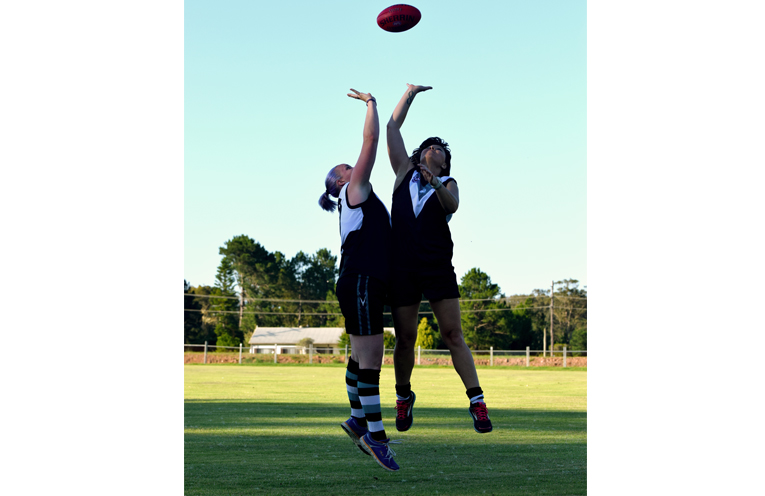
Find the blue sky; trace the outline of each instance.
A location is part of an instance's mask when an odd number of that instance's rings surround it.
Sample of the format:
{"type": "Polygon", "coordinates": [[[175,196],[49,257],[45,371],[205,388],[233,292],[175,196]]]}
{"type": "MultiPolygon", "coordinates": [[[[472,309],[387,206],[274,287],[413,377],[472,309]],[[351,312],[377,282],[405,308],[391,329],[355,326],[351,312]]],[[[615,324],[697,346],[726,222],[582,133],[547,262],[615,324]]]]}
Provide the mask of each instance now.
{"type": "Polygon", "coordinates": [[[325,247],[339,256],[337,214],[324,213],[317,204],[328,168],[341,162],[355,163],[360,149],[364,105],[345,96],[350,87],[373,94],[378,101],[382,136],[372,178],[373,188],[389,208],[394,177],[386,154],[384,126],[408,83],[433,86],[433,90],[418,95],[401,133],[410,152],[427,136],[438,135],[449,142],[453,155],[452,175],[459,181],[461,205],[450,224],[455,245],[453,264],[459,278],[474,266],[488,273],[507,295],[527,292],[537,288],[549,288],[552,280],[574,278],[587,285],[586,228],[586,2],[569,0],[540,2],[513,1],[489,2],[466,9],[464,1],[417,1],[423,20],[405,33],[387,33],[376,25],[376,15],[390,4],[370,2],[186,2],[184,18],[185,150],[184,161],[184,276],[192,285],[213,284],[219,260],[218,247],[235,235],[246,234],[269,249],[292,257],[300,250],[310,253],[325,247]]]}

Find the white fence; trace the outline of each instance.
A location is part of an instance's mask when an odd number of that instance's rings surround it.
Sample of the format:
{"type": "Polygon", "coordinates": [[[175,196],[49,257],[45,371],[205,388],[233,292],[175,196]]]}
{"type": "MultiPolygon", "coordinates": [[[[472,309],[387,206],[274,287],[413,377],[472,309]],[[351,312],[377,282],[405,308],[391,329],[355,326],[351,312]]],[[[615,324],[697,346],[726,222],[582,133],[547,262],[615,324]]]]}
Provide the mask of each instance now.
{"type": "MultiPolygon", "coordinates": [[[[471,350],[474,360],[488,358],[490,367],[495,365],[495,358],[510,357],[525,357],[525,366],[529,367],[532,356],[536,358],[559,357],[563,358],[563,368],[567,367],[567,362],[569,357],[587,356],[587,350],[569,350],[564,345],[562,350],[532,350],[528,347],[524,350],[495,350],[491,348],[487,350],[471,350]]],[[[283,354],[307,354],[309,358],[309,363],[313,363],[313,354],[334,355],[343,355],[346,363],[351,349],[347,344],[343,350],[335,347],[314,348],[312,344],[307,347],[291,344],[276,344],[272,345],[261,345],[250,347],[248,354],[274,354],[274,363],[278,363],[278,355],[283,354]]],[[[239,353],[239,363],[242,364],[243,345],[236,347],[229,347],[210,345],[206,344],[184,344],[184,351],[194,351],[201,348],[204,353],[203,363],[207,364],[207,357],[208,351],[230,350],[239,353]]],[[[437,358],[441,356],[451,358],[449,350],[438,350],[422,349],[418,345],[416,353],[416,365],[422,365],[424,355],[426,362],[433,358],[437,358]]],[[[384,349],[383,364],[386,356],[392,356],[394,349],[384,349]]]]}

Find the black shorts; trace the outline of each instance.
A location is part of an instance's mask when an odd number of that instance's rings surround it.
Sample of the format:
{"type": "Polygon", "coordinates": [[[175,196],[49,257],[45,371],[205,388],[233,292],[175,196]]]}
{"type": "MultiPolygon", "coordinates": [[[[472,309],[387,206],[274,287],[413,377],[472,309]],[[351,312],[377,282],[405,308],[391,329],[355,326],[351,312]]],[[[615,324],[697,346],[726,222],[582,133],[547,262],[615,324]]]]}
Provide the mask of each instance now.
{"type": "Polygon", "coordinates": [[[445,268],[441,270],[424,272],[399,270],[394,269],[390,291],[390,299],[392,307],[407,306],[419,303],[423,297],[428,300],[435,301],[460,297],[459,289],[453,268],[445,268]]]}
{"type": "Polygon", "coordinates": [[[383,313],[387,298],[387,285],[373,277],[355,274],[342,276],[336,284],[336,293],[345,322],[346,333],[354,335],[374,335],[383,333],[383,313]]]}

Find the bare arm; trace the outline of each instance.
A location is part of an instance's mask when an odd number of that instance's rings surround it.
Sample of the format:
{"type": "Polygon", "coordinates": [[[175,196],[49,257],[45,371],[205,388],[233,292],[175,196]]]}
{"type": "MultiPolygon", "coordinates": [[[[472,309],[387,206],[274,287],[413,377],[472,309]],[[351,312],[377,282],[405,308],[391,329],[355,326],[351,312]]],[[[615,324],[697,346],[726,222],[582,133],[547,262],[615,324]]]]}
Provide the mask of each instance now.
{"type": "Polygon", "coordinates": [[[352,206],[365,202],[371,191],[371,185],[369,181],[375,160],[379,136],[379,122],[375,100],[370,93],[361,93],[351,88],[352,94],[348,92],[348,96],[366,102],[367,108],[364,126],[362,147],[360,155],[352,172],[351,179],[347,190],[348,200],[352,206]]]}
{"type": "Polygon", "coordinates": [[[434,188],[439,201],[447,214],[451,214],[457,211],[459,204],[459,191],[456,181],[452,180],[445,186],[443,186],[439,178],[432,175],[427,167],[423,167],[419,170],[424,179],[430,183],[434,188]]]}
{"type": "Polygon", "coordinates": [[[400,130],[416,94],[433,88],[429,86],[418,86],[407,84],[407,90],[401,98],[394,110],[392,115],[387,125],[387,143],[389,156],[392,168],[397,177],[395,188],[400,182],[401,178],[413,167],[410,162],[408,156],[400,130]]]}

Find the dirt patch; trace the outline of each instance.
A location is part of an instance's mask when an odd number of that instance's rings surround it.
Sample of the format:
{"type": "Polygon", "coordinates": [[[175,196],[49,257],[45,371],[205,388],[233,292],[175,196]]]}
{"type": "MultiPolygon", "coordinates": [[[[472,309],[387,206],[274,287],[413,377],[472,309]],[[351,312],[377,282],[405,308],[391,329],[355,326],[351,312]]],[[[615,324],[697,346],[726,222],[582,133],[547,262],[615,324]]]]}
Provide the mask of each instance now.
{"type": "MultiPolygon", "coordinates": [[[[216,364],[239,363],[239,353],[207,353],[207,364],[216,364]]],[[[530,357],[529,367],[563,367],[563,357],[530,357]]],[[[273,355],[243,353],[242,358],[242,363],[273,363],[273,355]]],[[[314,364],[339,363],[345,363],[345,355],[314,355],[312,360],[314,364]]],[[[278,363],[309,363],[309,356],[297,354],[282,354],[277,356],[278,363]]],[[[526,357],[512,358],[494,358],[494,366],[526,366],[526,357]]],[[[421,357],[420,365],[452,365],[451,357],[437,358],[431,358],[421,357]]],[[[184,356],[184,364],[204,363],[204,353],[186,352],[184,356]]],[[[566,357],[566,367],[587,367],[587,357],[566,357]]],[[[474,358],[476,365],[490,366],[490,358],[474,358]]],[[[393,365],[393,358],[386,356],[382,362],[386,365],[393,365]]]]}
{"type": "MultiPolygon", "coordinates": [[[[209,353],[207,355],[207,363],[238,363],[239,361],[238,354],[233,355],[229,354],[209,353]]],[[[204,353],[184,353],[184,364],[199,363],[204,363],[204,353]]]]}

